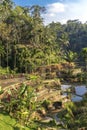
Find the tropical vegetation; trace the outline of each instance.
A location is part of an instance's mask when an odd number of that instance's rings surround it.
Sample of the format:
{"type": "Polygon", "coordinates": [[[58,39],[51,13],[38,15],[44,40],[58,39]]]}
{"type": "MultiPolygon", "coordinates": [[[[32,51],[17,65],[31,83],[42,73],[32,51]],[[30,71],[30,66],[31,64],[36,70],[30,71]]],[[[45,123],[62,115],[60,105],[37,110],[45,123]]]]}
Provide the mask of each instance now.
{"type": "MultiPolygon", "coordinates": [[[[72,83],[82,83],[87,85],[87,23],[82,23],[78,20],[68,20],[66,24],[63,24],[59,22],[53,22],[47,25],[44,24],[44,19],[42,18],[42,14],[47,12],[46,11],[45,7],[41,7],[37,5],[26,7],[19,6],[15,5],[12,0],[2,0],[0,3],[0,83],[2,80],[11,79],[17,77],[22,79],[23,76],[26,79],[27,83],[20,84],[16,89],[15,84],[11,89],[6,86],[6,89],[0,85],[0,129],[5,130],[3,129],[10,130],[44,130],[52,128],[58,130],[58,129],[75,130],[85,129],[87,129],[87,99],[86,94],[81,102],[75,103],[72,102],[66,103],[58,114],[60,117],[60,122],[58,125],[53,116],[51,121],[47,122],[41,122],[40,118],[44,117],[46,114],[49,115],[50,106],[53,102],[44,96],[42,102],[40,99],[41,97],[37,100],[38,95],[40,94],[40,89],[46,92],[48,96],[50,92],[56,89],[56,92],[54,92],[54,96],[58,91],[61,95],[60,85],[65,82],[72,83]]],[[[61,106],[61,100],[59,100],[61,106]]]]}

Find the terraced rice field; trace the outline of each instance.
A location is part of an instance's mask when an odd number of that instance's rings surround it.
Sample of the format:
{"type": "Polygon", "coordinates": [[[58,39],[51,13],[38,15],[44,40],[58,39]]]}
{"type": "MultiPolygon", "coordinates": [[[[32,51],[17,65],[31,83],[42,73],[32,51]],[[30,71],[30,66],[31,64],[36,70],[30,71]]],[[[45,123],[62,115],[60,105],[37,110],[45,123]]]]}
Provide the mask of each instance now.
{"type": "Polygon", "coordinates": [[[17,83],[21,83],[25,81],[26,81],[25,77],[21,77],[23,78],[18,78],[8,79],[0,80],[0,86],[4,87],[2,88],[7,87],[13,85],[17,83]]]}

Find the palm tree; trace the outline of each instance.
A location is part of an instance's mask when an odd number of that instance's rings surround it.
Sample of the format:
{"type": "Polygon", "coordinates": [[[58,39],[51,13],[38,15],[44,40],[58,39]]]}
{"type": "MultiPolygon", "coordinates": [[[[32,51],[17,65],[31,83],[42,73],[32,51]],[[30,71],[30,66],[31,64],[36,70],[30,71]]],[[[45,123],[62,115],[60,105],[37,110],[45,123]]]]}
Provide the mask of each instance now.
{"type": "Polygon", "coordinates": [[[68,73],[70,77],[72,75],[72,71],[75,65],[76,64],[72,64],[77,58],[77,53],[75,52],[69,51],[67,52],[66,52],[64,56],[64,60],[68,62],[69,64],[68,73]]]}
{"type": "Polygon", "coordinates": [[[64,59],[68,62],[70,63],[68,64],[70,64],[76,60],[77,58],[77,53],[72,51],[69,51],[65,53],[64,59]]]}
{"type": "Polygon", "coordinates": [[[2,58],[2,57],[5,53],[5,51],[3,46],[0,42],[0,66],[1,68],[2,58]]]}

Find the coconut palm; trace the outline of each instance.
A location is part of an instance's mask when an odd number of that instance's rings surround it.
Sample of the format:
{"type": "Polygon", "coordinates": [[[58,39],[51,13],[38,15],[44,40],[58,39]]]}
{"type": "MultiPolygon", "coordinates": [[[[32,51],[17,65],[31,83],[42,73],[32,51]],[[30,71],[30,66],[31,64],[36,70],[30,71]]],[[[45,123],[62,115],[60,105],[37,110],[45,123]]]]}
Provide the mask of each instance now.
{"type": "Polygon", "coordinates": [[[69,51],[65,53],[64,59],[68,62],[70,63],[75,61],[77,58],[77,53],[72,51],[69,51]]]}

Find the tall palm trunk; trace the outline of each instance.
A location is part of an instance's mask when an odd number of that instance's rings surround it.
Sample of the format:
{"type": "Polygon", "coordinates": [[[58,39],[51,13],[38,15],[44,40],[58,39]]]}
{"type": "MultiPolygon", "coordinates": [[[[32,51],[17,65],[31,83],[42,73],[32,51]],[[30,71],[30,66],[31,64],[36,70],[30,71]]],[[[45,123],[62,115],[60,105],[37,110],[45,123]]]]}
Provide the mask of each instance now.
{"type": "Polygon", "coordinates": [[[9,53],[8,49],[8,45],[9,46],[7,41],[7,55],[6,53],[7,57],[7,69],[8,67],[8,51],[9,53]]]}
{"type": "Polygon", "coordinates": [[[1,53],[0,55],[0,68],[1,66],[1,53]]]}
{"type": "Polygon", "coordinates": [[[17,64],[17,56],[15,48],[13,51],[13,68],[15,71],[17,64]]]}

